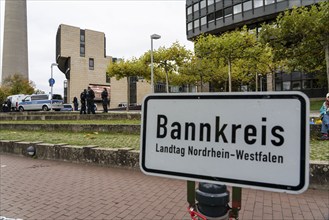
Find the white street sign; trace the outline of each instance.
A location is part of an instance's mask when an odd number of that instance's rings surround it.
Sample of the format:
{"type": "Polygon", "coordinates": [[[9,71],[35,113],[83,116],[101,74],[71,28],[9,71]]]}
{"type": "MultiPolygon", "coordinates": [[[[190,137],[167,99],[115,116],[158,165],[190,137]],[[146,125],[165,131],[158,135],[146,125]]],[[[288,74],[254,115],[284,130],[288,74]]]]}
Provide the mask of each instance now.
{"type": "Polygon", "coordinates": [[[143,115],[142,123],[140,165],[143,172],[147,174],[188,180],[192,180],[275,191],[293,193],[301,193],[307,189],[309,180],[309,100],[303,93],[299,92],[288,93],[280,92],[266,93],[231,93],[209,94],[150,95],[145,98],[142,111],[143,115]]]}

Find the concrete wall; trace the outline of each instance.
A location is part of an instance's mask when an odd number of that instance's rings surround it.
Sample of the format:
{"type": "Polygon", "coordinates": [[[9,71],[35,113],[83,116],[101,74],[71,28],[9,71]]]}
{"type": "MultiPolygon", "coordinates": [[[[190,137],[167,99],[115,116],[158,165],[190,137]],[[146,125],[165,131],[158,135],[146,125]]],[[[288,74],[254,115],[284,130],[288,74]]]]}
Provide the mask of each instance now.
{"type": "MultiPolygon", "coordinates": [[[[58,145],[36,142],[28,142],[10,141],[2,140],[0,143],[0,154],[13,154],[30,157],[27,152],[27,147],[33,146],[36,151],[34,158],[39,159],[43,159],[67,161],[78,163],[88,163],[105,166],[116,167],[122,167],[135,169],[139,169],[139,151],[133,150],[129,148],[117,149],[107,149],[96,146],[85,146],[81,147],[77,146],[72,146],[65,144],[56,144],[58,145]]],[[[315,161],[310,163],[310,184],[309,188],[325,189],[329,189],[329,162],[323,162],[315,161]]]]}
{"type": "Polygon", "coordinates": [[[2,60],[2,80],[3,80],[14,74],[19,74],[23,76],[28,79],[29,78],[28,71],[28,51],[27,28],[27,13],[26,0],[6,0],[5,3],[4,31],[3,36],[3,51],[0,51],[3,55],[2,60]]]}

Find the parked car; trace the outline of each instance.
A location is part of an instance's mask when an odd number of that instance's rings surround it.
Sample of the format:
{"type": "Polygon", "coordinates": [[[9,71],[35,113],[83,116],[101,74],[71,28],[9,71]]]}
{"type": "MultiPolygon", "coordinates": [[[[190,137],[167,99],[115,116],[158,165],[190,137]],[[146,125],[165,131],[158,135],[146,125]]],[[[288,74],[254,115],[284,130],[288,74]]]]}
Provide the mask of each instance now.
{"type": "Polygon", "coordinates": [[[119,103],[118,105],[119,109],[121,107],[127,107],[127,103],[121,102],[123,103],[119,103]]]}
{"type": "Polygon", "coordinates": [[[73,106],[74,105],[65,103],[64,105],[63,103],[63,108],[60,109],[60,111],[73,111],[73,106]]]}
{"type": "Polygon", "coordinates": [[[21,112],[29,110],[40,110],[47,111],[51,109],[55,110],[56,111],[60,111],[61,108],[63,108],[63,99],[61,95],[57,94],[53,94],[53,96],[45,94],[33,94],[25,97],[18,105],[18,110],[21,112]]]}

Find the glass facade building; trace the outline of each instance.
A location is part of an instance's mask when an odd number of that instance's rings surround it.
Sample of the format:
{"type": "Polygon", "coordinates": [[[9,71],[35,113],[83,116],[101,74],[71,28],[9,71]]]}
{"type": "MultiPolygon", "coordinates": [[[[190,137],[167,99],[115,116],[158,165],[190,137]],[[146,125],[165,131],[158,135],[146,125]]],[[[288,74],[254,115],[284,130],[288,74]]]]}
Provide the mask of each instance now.
{"type": "Polygon", "coordinates": [[[262,23],[276,19],[277,15],[285,10],[293,7],[306,6],[327,0],[186,0],[186,24],[187,38],[191,40],[199,35],[203,33],[219,34],[227,31],[236,29],[246,25],[252,28],[257,26],[262,23]]]}
{"type": "MultiPolygon", "coordinates": [[[[186,29],[187,39],[192,40],[203,33],[210,34],[219,35],[222,33],[246,26],[251,29],[258,29],[262,23],[274,21],[278,15],[286,10],[294,7],[307,6],[327,0],[186,0],[186,29]]],[[[286,90],[299,90],[304,92],[310,97],[323,97],[327,89],[320,86],[316,80],[313,74],[294,73],[290,74],[285,74],[281,72],[278,72],[275,77],[273,88],[273,90],[281,91],[286,90]]]]}

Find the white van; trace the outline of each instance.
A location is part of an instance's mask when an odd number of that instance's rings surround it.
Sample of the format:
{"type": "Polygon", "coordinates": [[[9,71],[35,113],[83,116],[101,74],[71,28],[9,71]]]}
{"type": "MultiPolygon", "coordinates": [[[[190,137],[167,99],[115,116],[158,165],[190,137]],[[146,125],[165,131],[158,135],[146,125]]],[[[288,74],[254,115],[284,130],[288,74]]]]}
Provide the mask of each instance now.
{"type": "Polygon", "coordinates": [[[61,108],[63,108],[63,99],[61,95],[57,94],[53,94],[52,98],[51,100],[51,95],[43,94],[32,94],[34,95],[29,95],[24,98],[19,104],[17,109],[21,112],[31,110],[40,110],[47,111],[51,109],[51,108],[56,111],[60,111],[61,108]]]}
{"type": "Polygon", "coordinates": [[[12,95],[7,97],[7,101],[9,99],[11,102],[11,111],[18,111],[18,107],[19,103],[28,95],[22,94],[18,94],[16,95],[12,95]]]}

